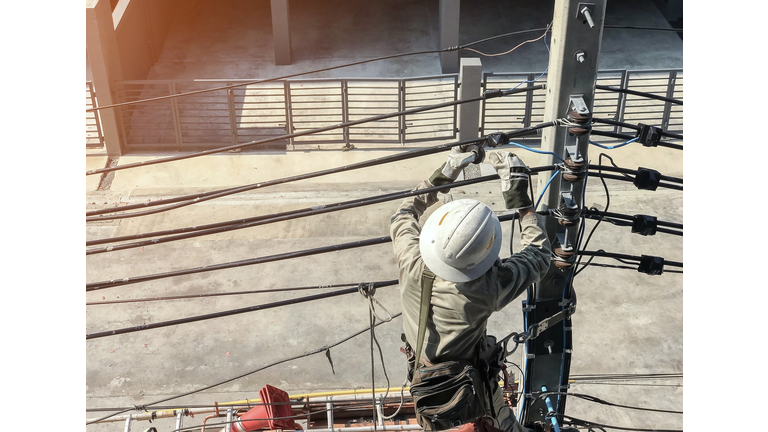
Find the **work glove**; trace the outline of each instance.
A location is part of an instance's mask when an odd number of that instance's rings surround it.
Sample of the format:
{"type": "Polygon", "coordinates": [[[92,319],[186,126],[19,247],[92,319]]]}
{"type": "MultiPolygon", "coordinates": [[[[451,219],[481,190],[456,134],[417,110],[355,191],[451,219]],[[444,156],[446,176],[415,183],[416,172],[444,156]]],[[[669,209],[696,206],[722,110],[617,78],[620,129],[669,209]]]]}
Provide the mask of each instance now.
{"type": "Polygon", "coordinates": [[[489,161],[497,172],[501,180],[501,184],[502,194],[505,201],[506,208],[510,210],[517,210],[533,206],[533,202],[528,194],[530,178],[530,170],[519,157],[512,153],[506,152],[491,152],[488,157],[489,161]]]}
{"type": "Polygon", "coordinates": [[[464,168],[473,163],[480,163],[485,156],[485,152],[481,146],[474,146],[467,149],[467,152],[462,152],[459,145],[451,149],[446,162],[433,173],[429,180],[432,185],[439,186],[449,184],[456,180],[464,168]]]}

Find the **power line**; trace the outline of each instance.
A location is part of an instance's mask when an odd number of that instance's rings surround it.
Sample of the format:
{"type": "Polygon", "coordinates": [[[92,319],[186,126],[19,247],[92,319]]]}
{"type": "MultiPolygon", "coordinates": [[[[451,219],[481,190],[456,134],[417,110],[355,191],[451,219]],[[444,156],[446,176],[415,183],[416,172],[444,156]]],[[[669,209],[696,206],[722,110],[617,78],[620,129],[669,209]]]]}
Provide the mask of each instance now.
{"type": "Polygon", "coordinates": [[[601,85],[595,85],[595,89],[621,93],[644,97],[646,98],[658,100],[678,105],[683,105],[683,101],[677,99],[661,96],[651,93],[643,92],[621,88],[609,86],[601,85]]]}
{"type": "MultiPolygon", "coordinates": [[[[86,334],[86,340],[153,329],[223,317],[261,310],[290,305],[333,297],[358,292],[358,287],[340,290],[280,301],[213,313],[184,318],[141,325],[137,326],[86,334]]],[[[391,280],[389,281],[383,281],[373,282],[375,288],[381,287],[397,285],[398,280],[391,280]]]]}
{"type": "Polygon", "coordinates": [[[604,25],[603,28],[606,29],[624,29],[641,30],[652,31],[673,32],[677,32],[682,33],[684,29],[670,28],[644,27],[640,26],[635,26],[613,25],[604,25]]]}
{"type": "Polygon", "coordinates": [[[200,267],[135,277],[131,277],[91,283],[86,284],[86,292],[119,286],[178,276],[246,266],[278,261],[324,253],[380,244],[386,243],[391,241],[390,237],[386,236],[316,248],[299,251],[290,252],[262,257],[200,267]]]}
{"type": "MultiPolygon", "coordinates": [[[[273,180],[236,187],[183,196],[169,199],[97,210],[86,212],[86,221],[101,221],[148,215],[178,208],[221,197],[265,187],[297,181],[389,163],[432,154],[447,150],[459,146],[464,146],[485,142],[488,136],[439,145],[423,149],[419,149],[334,168],[273,180]],[[120,215],[103,217],[88,217],[91,216],[162,205],[171,204],[164,208],[156,211],[146,211],[120,215]]],[[[557,126],[557,122],[547,122],[503,134],[510,137],[516,137],[528,134],[543,128],[557,126]]]]}
{"type": "Polygon", "coordinates": [[[536,393],[531,396],[544,397],[550,395],[566,395],[609,406],[638,410],[643,411],[677,414],[683,414],[683,411],[668,410],[631,406],[609,402],[591,395],[581,393],[563,392],[549,392],[536,393]]]}
{"type": "MultiPolygon", "coordinates": [[[[323,352],[328,352],[330,348],[335,347],[363,333],[370,331],[370,327],[367,327],[339,341],[305,353],[281,360],[275,362],[251,371],[223,381],[178,395],[162,399],[143,406],[144,408],[153,406],[165,402],[183,397],[210,389],[248,376],[258,372],[280,364],[323,352]]],[[[126,412],[132,410],[128,408],[97,419],[86,422],[86,425],[96,423],[126,412]]],[[[397,313],[392,316],[393,319],[398,317],[403,313],[397,313]]],[[[382,325],[385,322],[381,322],[374,325],[382,325]]]]}
{"type": "Polygon", "coordinates": [[[310,135],[386,119],[451,106],[491,99],[519,93],[543,89],[546,86],[542,84],[537,86],[503,90],[487,90],[480,96],[473,98],[452,101],[374,116],[356,120],[284,135],[211,149],[183,155],[179,155],[134,163],[86,171],[86,175],[92,175],[120,170],[153,165],[198,157],[241,148],[245,148],[286,139],[310,135]]]}
{"type": "Polygon", "coordinates": [[[594,427],[624,430],[630,431],[655,432],[684,432],[681,430],[666,429],[654,428],[650,429],[646,428],[632,428],[619,426],[607,425],[599,423],[588,421],[582,420],[571,416],[565,415],[561,415],[563,419],[568,421],[569,423],[577,426],[594,427]]]}
{"type": "MultiPolygon", "coordinates": [[[[621,139],[624,140],[630,140],[636,137],[630,135],[598,130],[593,129],[591,132],[592,135],[603,136],[621,139]]],[[[683,146],[679,144],[670,143],[662,141],[656,144],[657,146],[670,148],[678,150],[683,150],[683,146]]]]}
{"type": "MultiPolygon", "coordinates": [[[[86,242],[86,246],[141,239],[141,241],[98,248],[86,249],[86,255],[97,254],[153,245],[226,232],[322,214],[371,205],[436,191],[443,191],[449,189],[497,179],[497,174],[456,182],[446,186],[439,186],[416,191],[408,190],[343,202],[317,206],[273,214],[196,226],[111,238],[94,240],[86,242]],[[161,237],[151,239],[148,237],[161,237]]],[[[635,170],[613,167],[599,167],[615,171],[637,174],[635,170]]],[[[544,166],[530,169],[534,173],[548,170],[552,168],[544,166]]],[[[612,216],[621,219],[633,219],[628,215],[615,214],[612,216]]],[[[673,181],[683,181],[674,177],[662,176],[673,181]]],[[[678,227],[661,222],[663,226],[678,227]]],[[[555,175],[559,174],[558,170],[555,175]]]]}
{"type": "Polygon", "coordinates": [[[108,105],[86,109],[86,112],[90,112],[110,108],[162,100],[215,91],[226,90],[249,85],[282,80],[289,78],[321,72],[378,61],[408,56],[439,53],[455,51],[493,40],[528,33],[536,32],[549,29],[547,28],[538,28],[507,33],[487,38],[461,45],[438,50],[421,51],[415,52],[397,54],[359,61],[336,66],[272,78],[251,81],[230,85],[181,93],[177,94],[139,100],[108,105]]]}
{"type": "Polygon", "coordinates": [[[86,306],[113,304],[158,301],[190,299],[195,298],[206,298],[227,296],[270,293],[277,292],[304,291],[305,290],[322,289],[348,287],[356,284],[347,283],[345,284],[334,284],[287,288],[281,288],[257,290],[209,293],[185,295],[130,299],[101,301],[93,302],[86,302],[86,306]]]}
{"type": "MultiPolygon", "coordinates": [[[[591,120],[595,123],[601,123],[606,124],[632,129],[636,131],[640,131],[641,127],[639,125],[635,125],[623,122],[616,121],[611,119],[594,118],[591,120]]],[[[663,136],[676,139],[683,139],[683,135],[678,134],[666,131],[660,130],[659,133],[663,136]]]]}

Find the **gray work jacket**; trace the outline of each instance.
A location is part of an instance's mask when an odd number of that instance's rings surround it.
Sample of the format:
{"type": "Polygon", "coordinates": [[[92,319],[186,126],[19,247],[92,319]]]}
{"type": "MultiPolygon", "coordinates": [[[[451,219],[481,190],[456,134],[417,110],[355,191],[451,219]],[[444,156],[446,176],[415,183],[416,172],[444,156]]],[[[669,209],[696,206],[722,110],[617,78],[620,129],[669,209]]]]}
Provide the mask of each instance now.
{"type": "MultiPolygon", "coordinates": [[[[500,310],[520,295],[529,286],[544,276],[550,265],[550,245],[543,228],[543,223],[538,215],[527,215],[522,220],[521,244],[524,248],[504,262],[498,261],[481,277],[465,283],[455,283],[436,277],[431,298],[431,309],[428,320],[422,357],[433,363],[454,360],[474,360],[474,347],[486,331],[487,320],[493,312],[500,310]]],[[[404,200],[391,220],[390,231],[399,272],[404,331],[408,341],[416,349],[421,296],[421,276],[424,266],[419,247],[420,224],[419,219],[426,209],[437,202],[437,191],[423,195],[418,195],[404,200]]],[[[415,190],[433,187],[429,181],[425,179],[415,190]]]]}

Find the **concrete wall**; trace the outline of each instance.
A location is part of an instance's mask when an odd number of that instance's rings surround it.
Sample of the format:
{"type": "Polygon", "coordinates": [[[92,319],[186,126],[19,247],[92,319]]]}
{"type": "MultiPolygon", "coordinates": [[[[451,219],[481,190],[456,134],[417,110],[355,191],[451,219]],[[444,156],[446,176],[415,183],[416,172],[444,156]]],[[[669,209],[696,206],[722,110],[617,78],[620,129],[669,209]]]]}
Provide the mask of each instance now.
{"type": "Polygon", "coordinates": [[[180,5],[178,0],[120,0],[113,11],[113,19],[124,80],[140,80],[147,79],[149,72],[159,57],[175,15],[176,8],[180,5]]]}

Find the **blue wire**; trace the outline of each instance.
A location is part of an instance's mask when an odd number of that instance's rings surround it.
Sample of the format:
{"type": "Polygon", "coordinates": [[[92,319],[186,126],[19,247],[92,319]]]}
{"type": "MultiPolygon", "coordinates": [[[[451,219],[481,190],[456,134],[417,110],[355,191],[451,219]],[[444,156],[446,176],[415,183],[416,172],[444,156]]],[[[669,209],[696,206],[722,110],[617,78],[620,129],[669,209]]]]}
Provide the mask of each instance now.
{"type": "Polygon", "coordinates": [[[544,154],[548,154],[553,156],[560,160],[562,162],[564,162],[563,158],[556,154],[552,152],[537,150],[528,147],[518,143],[512,142],[510,140],[509,144],[515,145],[524,149],[535,153],[544,154]]]}
{"type": "Polygon", "coordinates": [[[636,137],[632,139],[621,144],[620,144],[613,146],[605,146],[590,140],[589,143],[604,149],[613,149],[621,147],[636,141],[640,138],[636,137]]]}
{"type": "Polygon", "coordinates": [[[561,171],[557,170],[556,171],[549,180],[546,184],[541,193],[534,207],[534,211],[536,211],[541,200],[548,187],[550,184],[560,172],[561,171]]]}

